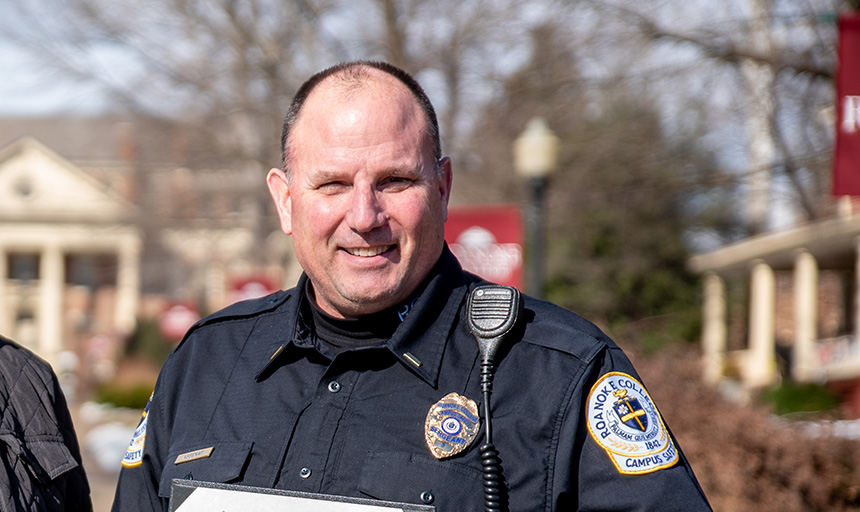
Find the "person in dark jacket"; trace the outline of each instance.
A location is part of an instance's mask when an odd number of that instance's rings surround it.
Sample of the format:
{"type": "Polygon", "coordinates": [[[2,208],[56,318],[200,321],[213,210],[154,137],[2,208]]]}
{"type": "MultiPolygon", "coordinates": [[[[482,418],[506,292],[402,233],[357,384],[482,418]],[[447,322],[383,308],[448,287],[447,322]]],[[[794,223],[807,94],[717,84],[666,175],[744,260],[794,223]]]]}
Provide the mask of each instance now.
{"type": "Polygon", "coordinates": [[[0,335],[0,465],[0,511],[6,512],[17,511],[92,511],[89,485],[82,463],[79,446],[65,398],[50,365],[25,348],[0,335]]]}
{"type": "Polygon", "coordinates": [[[440,512],[503,509],[512,511],[645,510],[697,512],[711,509],[687,461],[627,357],[603,332],[575,313],[527,296],[520,322],[498,354],[491,406],[493,442],[499,455],[483,450],[488,437],[482,400],[482,360],[467,321],[467,301],[487,284],[463,270],[443,239],[452,179],[451,159],[442,156],[435,113],[421,87],[404,71],[380,62],[354,62],[335,66],[312,77],[298,90],[284,122],[281,168],[269,171],[267,182],[285,233],[291,236],[304,273],[295,288],[231,306],[194,325],[163,366],[153,394],[125,456],[114,503],[115,512],[167,510],[177,481],[211,482],[366,500],[403,503],[440,512]]]}

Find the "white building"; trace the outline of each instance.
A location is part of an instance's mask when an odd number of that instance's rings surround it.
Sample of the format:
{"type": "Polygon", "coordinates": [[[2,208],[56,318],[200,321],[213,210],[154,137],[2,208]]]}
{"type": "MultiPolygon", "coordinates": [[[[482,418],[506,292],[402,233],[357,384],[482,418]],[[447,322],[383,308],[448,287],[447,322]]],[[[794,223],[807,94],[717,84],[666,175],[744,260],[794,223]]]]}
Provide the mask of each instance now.
{"type": "Polygon", "coordinates": [[[842,394],[848,413],[860,417],[860,346],[857,341],[860,322],[860,215],[848,200],[840,205],[839,215],[782,231],[756,236],[689,259],[690,270],[704,274],[703,337],[704,378],[709,382],[716,383],[729,378],[737,379],[748,389],[759,389],[776,383],[779,377],[777,352],[782,352],[786,376],[798,382],[826,382],[842,394]],[[727,283],[745,280],[749,290],[745,318],[739,319],[728,310],[727,283]],[[739,346],[732,350],[727,349],[732,342],[739,346]],[[731,325],[746,327],[740,331],[731,325]]]}
{"type": "Polygon", "coordinates": [[[82,372],[94,371],[91,359],[113,360],[140,318],[151,319],[172,302],[193,304],[202,314],[224,306],[263,281],[277,287],[294,285],[300,271],[288,237],[279,231],[276,215],[267,213],[269,201],[264,170],[222,162],[179,128],[144,120],[139,126],[117,119],[45,119],[0,119],[0,333],[27,346],[58,368],[58,355],[72,353],[80,360],[82,372]]]}
{"type": "Polygon", "coordinates": [[[139,285],[139,266],[142,243],[141,233],[132,222],[136,215],[136,206],[33,138],[23,138],[0,150],[0,331],[54,363],[59,352],[67,347],[64,341],[70,332],[82,330],[127,333],[134,327],[140,294],[139,285]]]}

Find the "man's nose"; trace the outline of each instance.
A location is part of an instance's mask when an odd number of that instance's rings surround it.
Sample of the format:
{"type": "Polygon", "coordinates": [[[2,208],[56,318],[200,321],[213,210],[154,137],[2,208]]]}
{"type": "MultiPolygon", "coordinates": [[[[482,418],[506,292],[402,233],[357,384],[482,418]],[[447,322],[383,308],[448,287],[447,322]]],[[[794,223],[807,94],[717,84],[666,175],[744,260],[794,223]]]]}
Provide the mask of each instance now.
{"type": "Polygon", "coordinates": [[[358,232],[366,232],[381,226],[386,222],[387,217],[383,209],[376,192],[371,187],[355,187],[349,212],[347,214],[347,222],[350,228],[358,232]]]}

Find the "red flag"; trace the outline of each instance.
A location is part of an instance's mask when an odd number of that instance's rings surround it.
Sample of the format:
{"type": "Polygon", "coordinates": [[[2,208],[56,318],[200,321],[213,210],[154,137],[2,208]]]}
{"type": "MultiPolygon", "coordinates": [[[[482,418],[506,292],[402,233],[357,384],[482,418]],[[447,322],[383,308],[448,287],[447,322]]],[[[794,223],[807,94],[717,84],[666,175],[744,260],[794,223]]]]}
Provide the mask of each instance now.
{"type": "Polygon", "coordinates": [[[838,66],[836,81],[837,105],[837,125],[834,161],[833,190],[834,195],[851,195],[860,196],[860,14],[854,12],[840,13],[839,26],[838,66]]]}

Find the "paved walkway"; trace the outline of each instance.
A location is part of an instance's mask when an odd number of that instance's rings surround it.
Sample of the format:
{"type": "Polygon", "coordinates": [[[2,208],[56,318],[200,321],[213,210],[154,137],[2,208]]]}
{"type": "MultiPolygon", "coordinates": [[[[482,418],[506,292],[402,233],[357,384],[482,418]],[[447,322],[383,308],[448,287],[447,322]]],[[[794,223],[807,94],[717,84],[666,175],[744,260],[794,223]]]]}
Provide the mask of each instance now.
{"type": "Polygon", "coordinates": [[[94,512],[109,512],[112,503],[120,467],[120,462],[142,412],[101,406],[90,402],[82,404],[72,405],[71,410],[75,427],[81,447],[83,461],[90,485],[94,508],[94,512]]]}

